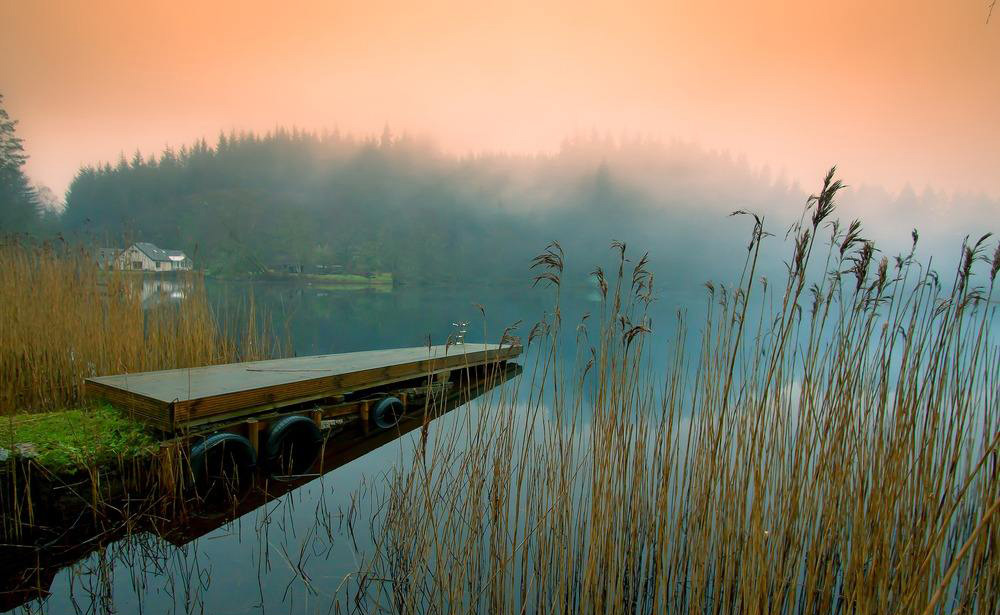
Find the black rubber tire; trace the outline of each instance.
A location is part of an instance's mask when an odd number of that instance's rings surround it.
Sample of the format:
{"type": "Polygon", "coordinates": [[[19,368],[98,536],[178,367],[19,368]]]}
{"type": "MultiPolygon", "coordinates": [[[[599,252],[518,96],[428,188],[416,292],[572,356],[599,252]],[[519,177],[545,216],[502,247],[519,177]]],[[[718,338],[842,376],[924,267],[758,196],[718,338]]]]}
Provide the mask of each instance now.
{"type": "Polygon", "coordinates": [[[210,489],[223,474],[234,473],[233,478],[243,483],[250,484],[244,480],[256,466],[256,454],[249,440],[237,434],[226,432],[220,432],[206,437],[193,446],[190,453],[190,462],[196,485],[202,491],[210,489]],[[217,471],[214,467],[216,463],[220,466],[217,471]]]}
{"type": "Polygon", "coordinates": [[[404,413],[404,407],[401,401],[395,397],[390,396],[382,399],[375,406],[371,414],[372,422],[381,429],[388,429],[396,426],[404,413]]]}
{"type": "Polygon", "coordinates": [[[272,473],[278,473],[295,475],[307,472],[314,464],[322,448],[322,434],[312,419],[301,415],[290,415],[277,420],[270,426],[262,452],[268,468],[272,473]],[[290,463],[284,459],[290,455],[290,463]]]}

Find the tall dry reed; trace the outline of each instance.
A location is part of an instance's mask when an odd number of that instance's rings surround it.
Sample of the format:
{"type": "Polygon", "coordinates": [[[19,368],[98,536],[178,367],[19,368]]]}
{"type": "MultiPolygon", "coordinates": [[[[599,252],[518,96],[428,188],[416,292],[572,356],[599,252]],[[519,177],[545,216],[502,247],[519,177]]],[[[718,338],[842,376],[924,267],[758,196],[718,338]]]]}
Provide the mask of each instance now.
{"type": "MultiPolygon", "coordinates": [[[[358,612],[443,613],[1000,613],[1000,348],[990,328],[996,317],[994,285],[1000,264],[1000,248],[987,252],[988,238],[965,244],[953,280],[946,285],[916,260],[917,233],[910,253],[883,259],[856,222],[844,226],[832,221],[839,184],[832,171],[793,229],[787,278],[775,284],[756,273],[767,228],[756,215],[741,277],[732,285],[709,285],[698,353],[688,353],[683,322],[674,341],[656,341],[649,318],[654,282],[642,259],[630,263],[620,243],[617,273],[593,272],[604,299],[597,328],[580,323],[578,356],[565,356],[559,306],[531,332],[533,374],[522,379],[518,389],[487,397],[448,429],[439,429],[425,450],[389,475],[384,500],[373,520],[376,549],[360,568],[346,604],[358,612]],[[673,356],[666,370],[655,371],[649,355],[654,343],[669,343],[673,356]]],[[[560,287],[563,255],[555,244],[536,260],[541,280],[560,287]]]]}
{"type": "Polygon", "coordinates": [[[244,325],[237,331],[219,325],[207,298],[202,274],[184,271],[169,280],[184,293],[183,300],[150,302],[149,292],[144,306],[144,279],[148,290],[150,278],[134,272],[101,271],[92,250],[59,242],[34,244],[13,238],[0,240],[0,355],[0,404],[6,413],[58,409],[81,404],[84,378],[90,376],[195,366],[266,358],[282,351],[273,340],[264,318],[259,318],[251,302],[247,318],[238,319],[244,325]]]}

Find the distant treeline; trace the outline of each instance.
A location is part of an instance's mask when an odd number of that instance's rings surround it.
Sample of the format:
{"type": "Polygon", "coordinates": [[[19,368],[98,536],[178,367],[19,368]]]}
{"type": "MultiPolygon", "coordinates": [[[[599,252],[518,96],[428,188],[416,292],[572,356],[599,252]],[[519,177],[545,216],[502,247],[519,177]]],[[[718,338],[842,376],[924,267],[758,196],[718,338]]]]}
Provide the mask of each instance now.
{"type": "Polygon", "coordinates": [[[525,279],[528,260],[550,240],[559,240],[581,268],[595,264],[590,252],[603,253],[611,239],[632,240],[692,266],[700,257],[692,231],[711,233],[713,227],[735,227],[723,219],[729,209],[784,200],[798,192],[751,171],[745,163],[680,144],[666,145],[642,142],[611,144],[596,138],[566,143],[558,155],[546,157],[482,156],[463,158],[444,155],[428,144],[408,137],[395,138],[387,131],[380,139],[357,140],[346,136],[279,129],[264,136],[247,133],[220,135],[214,147],[204,141],[150,158],[137,153],[129,160],[82,169],[70,186],[61,222],[63,230],[108,242],[127,236],[186,251],[200,265],[218,273],[240,274],[275,265],[339,265],[350,271],[390,271],[402,282],[465,282],[525,279]],[[673,176],[672,190],[662,193],[644,188],[634,173],[673,176]]]}

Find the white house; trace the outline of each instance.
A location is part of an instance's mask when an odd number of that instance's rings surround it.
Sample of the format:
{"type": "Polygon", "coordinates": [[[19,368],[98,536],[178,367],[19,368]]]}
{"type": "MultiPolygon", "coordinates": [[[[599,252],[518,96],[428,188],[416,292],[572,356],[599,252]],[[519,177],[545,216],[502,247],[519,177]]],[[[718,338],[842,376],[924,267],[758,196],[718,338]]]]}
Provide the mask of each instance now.
{"type": "Polygon", "coordinates": [[[188,270],[192,269],[192,262],[182,251],[162,249],[148,242],[138,242],[123,251],[117,258],[116,263],[118,269],[125,270],[150,271],[167,271],[188,270]]]}

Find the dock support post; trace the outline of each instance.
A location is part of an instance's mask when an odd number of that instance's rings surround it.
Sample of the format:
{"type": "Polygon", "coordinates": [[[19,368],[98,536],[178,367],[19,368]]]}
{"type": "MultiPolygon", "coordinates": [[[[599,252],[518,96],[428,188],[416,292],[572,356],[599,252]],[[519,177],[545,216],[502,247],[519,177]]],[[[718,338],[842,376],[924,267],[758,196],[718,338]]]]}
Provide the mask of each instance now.
{"type": "Polygon", "coordinates": [[[246,421],[248,436],[248,438],[255,453],[259,453],[260,432],[263,425],[256,419],[249,419],[246,421]]]}
{"type": "Polygon", "coordinates": [[[370,431],[370,412],[370,403],[366,401],[361,402],[360,413],[364,434],[368,435],[370,431]]]}
{"type": "Polygon", "coordinates": [[[313,410],[311,413],[312,420],[313,420],[317,428],[322,429],[322,419],[323,415],[322,410],[313,410]]]}

